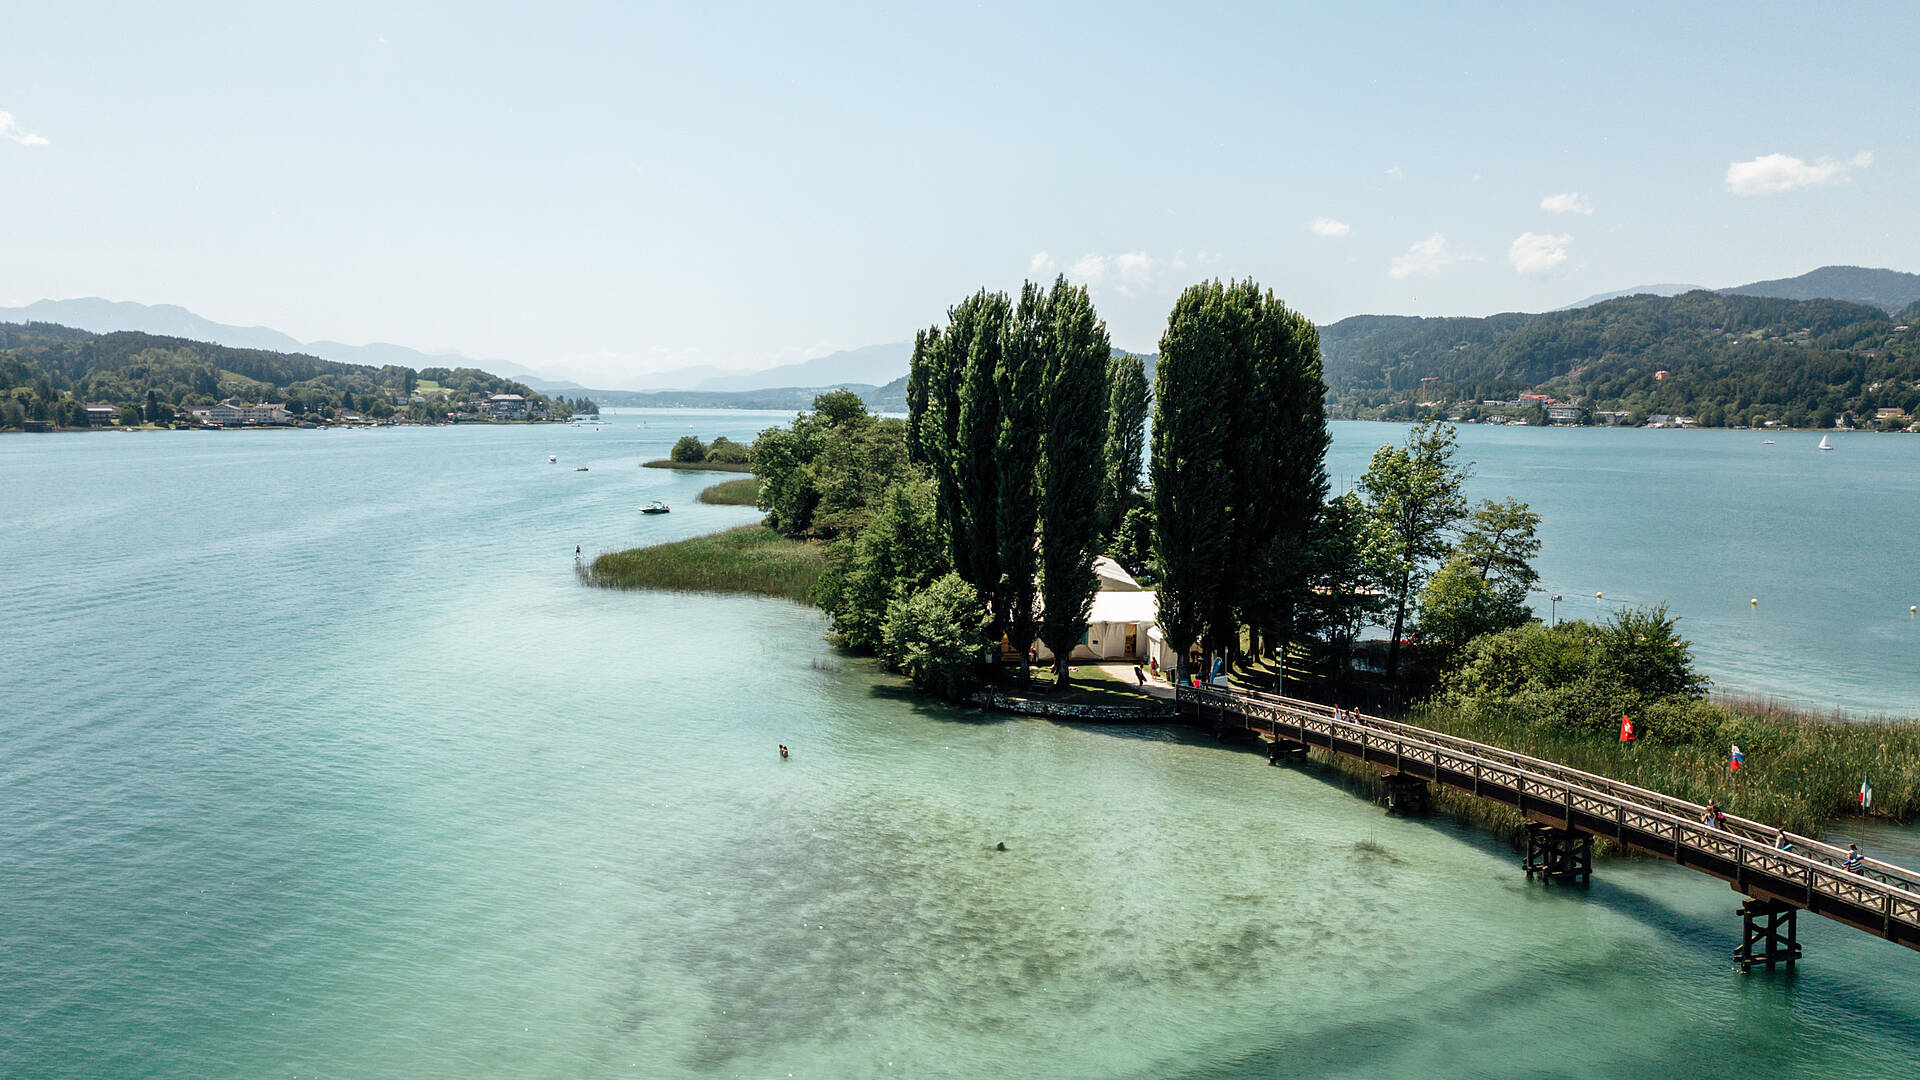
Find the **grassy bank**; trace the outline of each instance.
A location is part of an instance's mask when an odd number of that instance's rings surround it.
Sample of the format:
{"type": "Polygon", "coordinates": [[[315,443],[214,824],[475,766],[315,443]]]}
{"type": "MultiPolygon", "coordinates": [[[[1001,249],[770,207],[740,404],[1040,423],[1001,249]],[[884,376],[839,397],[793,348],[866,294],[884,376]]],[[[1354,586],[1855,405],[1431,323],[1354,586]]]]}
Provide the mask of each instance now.
{"type": "Polygon", "coordinates": [[[712,471],[742,473],[752,473],[751,464],[698,461],[700,462],[681,462],[668,459],[655,459],[643,463],[643,467],[692,471],[712,471]]]}
{"type": "MultiPolygon", "coordinates": [[[[1920,814],[1920,721],[1844,721],[1772,707],[1764,712],[1737,711],[1729,743],[1665,745],[1653,742],[1622,743],[1542,729],[1522,720],[1465,713],[1442,706],[1415,707],[1404,718],[1407,722],[1506,748],[1699,803],[1715,799],[1727,812],[1817,837],[1832,829],[1835,822],[1859,815],[1858,792],[1863,776],[1873,784],[1875,815],[1905,821],[1920,814]],[[1742,746],[1746,764],[1738,772],[1727,769],[1730,743],[1742,746]]],[[[1441,811],[1506,836],[1518,835],[1526,821],[1510,807],[1436,786],[1435,803],[1441,811]]],[[[1385,791],[1372,767],[1334,756],[1327,763],[1351,777],[1354,788],[1377,795],[1385,791]]]]}
{"type": "Polygon", "coordinates": [[[756,594],[784,598],[806,604],[826,565],[822,546],[788,539],[759,524],[667,544],[598,555],[582,573],[590,583],[608,588],[756,594]]]}
{"type": "Polygon", "coordinates": [[[725,481],[706,488],[699,493],[698,501],[708,504],[750,506],[754,505],[759,495],[759,478],[749,476],[734,480],[725,481]]]}

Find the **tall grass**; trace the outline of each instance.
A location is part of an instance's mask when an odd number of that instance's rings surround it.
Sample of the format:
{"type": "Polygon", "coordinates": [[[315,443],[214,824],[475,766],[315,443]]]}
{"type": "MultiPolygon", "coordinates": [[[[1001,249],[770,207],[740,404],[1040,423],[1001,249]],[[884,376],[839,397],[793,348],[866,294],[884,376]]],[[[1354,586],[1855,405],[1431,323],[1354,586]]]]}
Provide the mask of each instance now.
{"type": "Polygon", "coordinates": [[[1696,802],[1715,800],[1728,812],[1816,837],[1835,819],[1860,813],[1858,794],[1863,777],[1872,783],[1875,814],[1908,821],[1920,812],[1920,722],[1887,720],[1845,722],[1777,708],[1761,713],[1729,708],[1715,741],[1674,744],[1640,741],[1632,743],[1549,727],[1494,710],[1469,711],[1445,704],[1414,708],[1408,721],[1475,741],[1485,742],[1696,802]],[[1746,764],[1736,772],[1728,769],[1731,744],[1742,747],[1746,764]]]}
{"type": "Polygon", "coordinates": [[[692,471],[716,471],[742,473],[752,473],[752,466],[746,463],[701,462],[681,462],[668,459],[655,459],[643,463],[643,467],[692,471]]]}
{"type": "Polygon", "coordinates": [[[722,482],[703,489],[698,496],[698,501],[709,504],[753,506],[759,495],[760,484],[757,477],[744,477],[739,479],[722,482]]]}
{"type": "Polygon", "coordinates": [[[826,565],[822,545],[788,539],[762,525],[752,525],[683,541],[599,555],[581,574],[589,583],[607,588],[753,594],[785,598],[806,604],[826,565]]]}

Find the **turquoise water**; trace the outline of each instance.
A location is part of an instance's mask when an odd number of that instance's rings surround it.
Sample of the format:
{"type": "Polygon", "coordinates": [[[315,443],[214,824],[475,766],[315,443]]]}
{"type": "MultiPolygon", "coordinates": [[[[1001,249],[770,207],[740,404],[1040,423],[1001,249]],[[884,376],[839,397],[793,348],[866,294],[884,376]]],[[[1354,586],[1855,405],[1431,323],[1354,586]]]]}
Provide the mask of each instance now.
{"type": "MultiPolygon", "coordinates": [[[[1920,717],[1920,620],[1908,608],[1920,604],[1920,437],[1835,433],[1833,453],[1818,452],[1818,433],[1484,427],[1459,426],[1460,459],[1474,462],[1470,498],[1519,498],[1541,513],[1540,592],[1533,598],[1540,617],[1608,618],[1621,604],[1668,604],[1717,690],[1777,698],[1819,708],[1920,717]]],[[[1359,480],[1375,447],[1404,437],[1400,425],[1338,422],[1327,465],[1337,490],[1359,480]]]]}
{"type": "MultiPolygon", "coordinates": [[[[1444,822],[1391,820],[1315,769],[1288,769],[1170,728],[1115,732],[984,717],[934,706],[824,645],[817,615],[781,601],[594,592],[574,583],[572,555],[752,521],[753,511],[694,504],[708,477],[636,469],[686,431],[746,438],[779,417],[680,412],[610,416],[610,427],[19,437],[0,440],[4,722],[0,722],[0,1075],[25,1077],[486,1076],[1621,1076],[1920,1076],[1920,955],[1816,918],[1801,926],[1809,959],[1794,976],[1731,972],[1737,897],[1722,885],[1668,865],[1606,864],[1589,891],[1529,887],[1507,848],[1444,822]],[[675,506],[665,518],[633,512],[653,497],[675,506]]],[[[1550,511],[1546,565],[1574,580],[1591,564],[1550,511]]],[[[1876,829],[1868,851],[1920,863],[1910,831],[1876,829]]],[[[1337,455],[1399,429],[1342,424],[1337,455]]],[[[1516,477],[1564,457],[1516,442],[1516,477]]],[[[1473,447],[1491,495],[1499,448],[1473,447]]],[[[1856,511],[1844,485],[1809,484],[1856,511]]],[[[1697,473],[1696,493],[1736,465],[1697,473]]]]}

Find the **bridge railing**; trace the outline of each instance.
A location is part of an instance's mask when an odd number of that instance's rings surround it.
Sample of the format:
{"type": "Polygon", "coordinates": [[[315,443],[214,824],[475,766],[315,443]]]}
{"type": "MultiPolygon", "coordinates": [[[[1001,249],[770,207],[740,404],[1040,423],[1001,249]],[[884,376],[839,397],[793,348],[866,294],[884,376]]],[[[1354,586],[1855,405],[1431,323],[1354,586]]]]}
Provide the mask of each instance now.
{"type": "Polygon", "coordinates": [[[1637,792],[1647,791],[1494,747],[1379,718],[1335,719],[1329,710],[1311,703],[1263,695],[1253,696],[1207,689],[1179,688],[1178,700],[1217,707],[1248,720],[1271,719],[1378,752],[1391,752],[1397,761],[1423,762],[1481,782],[1510,787],[1522,797],[1551,802],[1761,872],[1920,928],[1920,891],[1905,882],[1915,879],[1908,871],[1885,864],[1875,865],[1900,876],[1895,880],[1849,871],[1826,860],[1774,848],[1768,828],[1766,841],[1707,825],[1692,814],[1677,814],[1583,782],[1588,777],[1637,792]],[[1545,771],[1534,768],[1535,763],[1551,767],[1545,771]]]}
{"type": "MultiPolygon", "coordinates": [[[[1681,817],[1701,819],[1706,811],[1703,805],[1510,750],[1387,719],[1348,712],[1354,723],[1393,730],[1402,730],[1429,741],[1454,746],[1496,760],[1503,760],[1545,775],[1563,777],[1569,781],[1681,817]]],[[[1848,858],[1846,850],[1800,834],[1788,833],[1754,819],[1726,814],[1725,830],[1773,847],[1777,836],[1783,836],[1799,854],[1838,867],[1848,858]]],[[[1920,891],[1920,875],[1901,867],[1867,858],[1858,873],[1904,889],[1920,891]]],[[[1318,703],[1253,691],[1235,691],[1235,697],[1270,702],[1293,712],[1331,717],[1334,710],[1318,703]]]]}

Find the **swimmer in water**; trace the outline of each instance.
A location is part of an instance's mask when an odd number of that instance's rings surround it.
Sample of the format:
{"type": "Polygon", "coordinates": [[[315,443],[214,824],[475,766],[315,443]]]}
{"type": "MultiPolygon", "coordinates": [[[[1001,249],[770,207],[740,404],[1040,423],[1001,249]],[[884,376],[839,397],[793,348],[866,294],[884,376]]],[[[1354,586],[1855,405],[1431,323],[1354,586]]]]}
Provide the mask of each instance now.
{"type": "Polygon", "coordinates": [[[782,743],[779,747],[779,754],[782,759],[787,759],[789,756],[789,750],[787,746],[782,743]]]}

